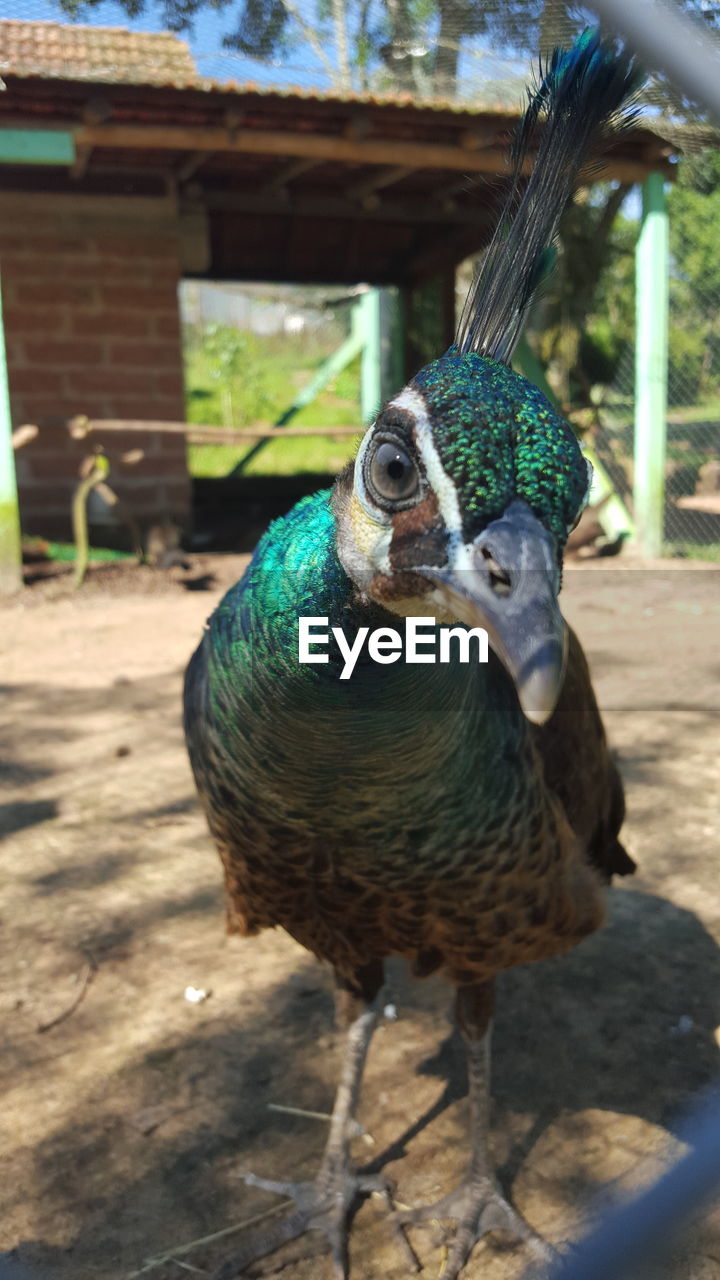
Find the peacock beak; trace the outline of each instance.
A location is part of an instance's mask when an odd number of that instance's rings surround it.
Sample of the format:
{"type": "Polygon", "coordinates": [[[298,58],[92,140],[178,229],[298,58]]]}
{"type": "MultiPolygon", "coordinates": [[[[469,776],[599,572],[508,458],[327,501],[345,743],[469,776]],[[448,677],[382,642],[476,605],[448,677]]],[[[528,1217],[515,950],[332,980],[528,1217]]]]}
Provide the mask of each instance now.
{"type": "Polygon", "coordinates": [[[491,523],[471,544],[459,547],[455,562],[446,569],[421,571],[434,580],[445,604],[462,622],[487,629],[489,643],[512,677],[523,712],[530,721],[542,725],[554,711],[563,681],[567,646],[567,628],[557,602],[560,577],[554,540],[524,501],[514,500],[499,519],[491,523]]]}

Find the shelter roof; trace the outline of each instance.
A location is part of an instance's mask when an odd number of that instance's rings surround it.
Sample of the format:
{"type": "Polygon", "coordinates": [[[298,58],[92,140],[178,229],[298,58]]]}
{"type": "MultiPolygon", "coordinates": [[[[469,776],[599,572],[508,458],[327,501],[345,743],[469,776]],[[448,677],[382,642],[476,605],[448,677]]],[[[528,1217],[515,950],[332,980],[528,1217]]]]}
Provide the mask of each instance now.
{"type": "Polygon", "coordinates": [[[0,73],[21,76],[39,76],[56,79],[74,79],[108,83],[165,84],[177,85],[197,82],[198,72],[187,44],[169,32],[155,33],[134,32],[124,28],[108,28],[40,21],[0,20],[0,73]]]}
{"type": "MultiPolygon", "coordinates": [[[[482,248],[496,215],[498,187],[507,173],[508,142],[519,111],[453,102],[417,102],[408,98],[266,89],[246,84],[220,84],[197,77],[180,82],[184,62],[173,63],[174,83],[111,78],[98,69],[90,75],[33,70],[30,60],[10,68],[5,60],[6,92],[0,94],[0,127],[67,130],[74,137],[75,161],[64,168],[5,165],[3,184],[16,190],[118,195],[175,195],[181,212],[208,219],[211,254],[205,275],[218,279],[267,279],[329,283],[405,283],[428,276],[482,248]]],[[[623,181],[642,181],[651,171],[671,172],[672,147],[651,128],[639,125],[623,133],[601,159],[599,174],[623,181]]],[[[144,37],[168,52],[183,44],[174,37],[144,37]]],[[[103,39],[132,34],[99,30],[103,39]]],[[[53,24],[0,23],[1,28],[53,24]]],[[[171,65],[158,60],[157,77],[171,65]]]]}

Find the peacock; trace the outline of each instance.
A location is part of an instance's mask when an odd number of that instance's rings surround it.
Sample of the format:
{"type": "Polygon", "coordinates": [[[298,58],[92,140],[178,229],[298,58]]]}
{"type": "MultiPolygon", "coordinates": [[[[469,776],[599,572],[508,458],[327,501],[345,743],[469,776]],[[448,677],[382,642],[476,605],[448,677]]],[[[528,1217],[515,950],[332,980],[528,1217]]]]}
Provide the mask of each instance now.
{"type": "Polygon", "coordinates": [[[624,815],[623,789],[600,718],[584,653],[558,608],[564,545],[588,498],[589,470],[572,430],[536,387],[512,370],[510,361],[535,291],[552,266],[559,219],[598,137],[628,124],[640,76],[633,58],[595,30],[586,30],[569,50],[555,49],[532,90],[512,148],[510,188],[496,230],[465,304],[454,345],[384,404],[334,488],[306,498],[265,532],[244,576],[220,602],[186,671],[185,730],[198,792],[224,866],[229,930],[248,935],[279,926],[334,969],[338,1020],[346,1032],[342,1068],[324,1156],[315,1181],[295,1184],[246,1176],[252,1184],[292,1197],[297,1207],[273,1229],[251,1240],[215,1274],[225,1280],[309,1229],[325,1232],[335,1280],[348,1277],[348,1224],[361,1197],[380,1190],[403,1240],[405,1226],[436,1218],[455,1224],[443,1280],[457,1280],[480,1237],[503,1229],[544,1260],[550,1249],[504,1196],[494,1176],[486,1146],[494,978],[503,969],[566,952],[603,923],[604,884],[635,867],[618,838],[624,815]],[[470,1157],[466,1177],[438,1203],[400,1212],[384,1179],[354,1169],[349,1152],[364,1065],[378,1014],[385,958],[403,956],[419,978],[438,971],[455,989],[455,1017],[466,1049],[470,1106],[470,1157]],[[424,638],[446,633],[446,661],[435,661],[428,647],[412,661],[397,651],[392,636],[424,625],[424,638]],[[302,662],[298,639],[302,619],[338,638],[302,662]],[[476,660],[461,637],[479,631],[489,639],[486,661],[476,660]],[[357,646],[351,678],[344,678],[342,651],[357,646]],[[536,164],[527,178],[529,148],[537,142],[536,164]]]}

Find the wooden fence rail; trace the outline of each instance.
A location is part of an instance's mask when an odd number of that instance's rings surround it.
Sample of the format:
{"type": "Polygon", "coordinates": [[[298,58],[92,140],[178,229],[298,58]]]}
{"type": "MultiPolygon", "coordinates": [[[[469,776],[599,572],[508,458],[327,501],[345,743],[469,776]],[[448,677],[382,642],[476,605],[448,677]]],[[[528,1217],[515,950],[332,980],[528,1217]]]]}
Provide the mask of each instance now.
{"type": "MultiPolygon", "coordinates": [[[[73,438],[82,439],[97,431],[110,432],[155,432],[184,435],[189,444],[206,444],[241,445],[262,439],[302,438],[323,437],[335,439],[351,439],[362,434],[363,428],[358,426],[342,425],[335,427],[285,427],[279,428],[264,424],[248,428],[236,429],[182,422],[146,420],[95,419],[80,416],[69,419],[43,419],[45,425],[65,425],[73,438]]],[[[29,442],[37,436],[41,428],[33,424],[23,424],[16,432],[16,447],[29,442]]]]}

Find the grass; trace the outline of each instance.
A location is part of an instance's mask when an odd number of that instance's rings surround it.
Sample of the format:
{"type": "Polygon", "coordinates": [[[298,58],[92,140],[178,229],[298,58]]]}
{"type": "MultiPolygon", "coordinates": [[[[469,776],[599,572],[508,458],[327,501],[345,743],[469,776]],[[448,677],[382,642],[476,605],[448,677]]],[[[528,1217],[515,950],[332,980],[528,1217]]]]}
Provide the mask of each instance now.
{"type": "MultiPolygon", "coordinates": [[[[199,424],[244,427],[275,422],[294,401],[301,389],[308,384],[338,343],[321,342],[308,335],[275,335],[267,337],[216,329],[210,340],[186,342],[185,361],[187,420],[199,424]]],[[[355,451],[355,439],[334,440],[322,437],[283,438],[281,428],[276,439],[265,445],[242,473],[250,475],[288,475],[306,472],[338,472],[355,451]]],[[[360,361],[358,357],[336,376],[311,404],[299,411],[291,420],[291,426],[356,426],[362,431],[360,415],[360,361]]],[[[188,463],[191,474],[197,477],[217,477],[227,475],[252,446],[188,445],[188,463]]]]}
{"type": "MultiPolygon", "coordinates": [[[[74,543],[64,543],[48,541],[42,538],[29,535],[23,538],[23,544],[31,552],[38,552],[48,560],[64,563],[73,563],[76,558],[76,549],[74,543]]],[[[90,547],[89,554],[91,562],[110,562],[133,561],[137,559],[134,553],[105,548],[90,547]]]]}
{"type": "MultiPolygon", "coordinates": [[[[279,439],[268,442],[243,470],[242,475],[291,475],[305,472],[334,474],[340,471],[347,461],[355,454],[356,442],[349,436],[346,441],[318,437],[282,439],[282,432],[278,430],[279,439]]],[[[227,475],[244,456],[248,449],[221,445],[188,445],[188,464],[191,476],[213,478],[227,475]]]]}
{"type": "Polygon", "coordinates": [[[681,542],[673,544],[666,549],[666,554],[673,555],[679,555],[686,559],[704,561],[720,564],[720,542],[706,543],[681,542]]]}

